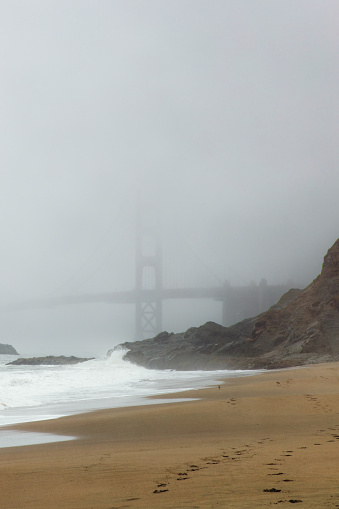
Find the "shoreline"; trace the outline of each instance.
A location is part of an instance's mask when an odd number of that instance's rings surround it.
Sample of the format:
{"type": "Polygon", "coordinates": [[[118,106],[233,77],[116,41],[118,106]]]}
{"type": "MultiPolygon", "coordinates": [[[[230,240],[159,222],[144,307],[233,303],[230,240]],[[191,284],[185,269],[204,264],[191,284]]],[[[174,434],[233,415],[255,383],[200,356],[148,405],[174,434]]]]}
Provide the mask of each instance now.
{"type": "Polygon", "coordinates": [[[252,376],[260,372],[256,370],[225,370],[212,372],[208,371],[188,372],[177,372],[171,371],[171,374],[175,373],[173,378],[159,376],[159,370],[155,370],[156,379],[151,371],[145,370],[145,381],[141,380],[140,386],[132,391],[128,389],[124,395],[120,386],[116,394],[114,386],[110,388],[110,396],[104,395],[109,390],[99,391],[91,397],[85,396],[79,391],[77,399],[66,399],[59,401],[23,406],[8,406],[3,403],[4,408],[0,410],[0,431],[4,427],[22,423],[55,419],[76,414],[81,414],[103,409],[110,409],[131,406],[139,406],[151,404],[158,404],[162,399],[163,395],[165,399],[171,394],[180,394],[180,398],[188,390],[210,387],[220,383],[224,379],[242,376],[252,376]],[[150,376],[151,386],[147,386],[147,376],[150,376]],[[153,400],[147,398],[153,396],[153,400]]]}
{"type": "Polygon", "coordinates": [[[299,501],[309,508],[339,507],[339,489],[337,485],[337,473],[339,466],[339,363],[327,363],[265,372],[249,376],[226,379],[220,389],[216,386],[208,388],[162,395],[161,399],[169,400],[175,398],[177,402],[99,410],[52,420],[30,422],[2,428],[79,437],[71,441],[2,449],[0,461],[2,493],[1,509],[27,508],[72,509],[131,507],[136,509],[157,508],[205,508],[226,507],[239,508],[267,507],[277,503],[283,507],[299,501]],[[192,401],[180,401],[187,398],[199,398],[192,401]]]}

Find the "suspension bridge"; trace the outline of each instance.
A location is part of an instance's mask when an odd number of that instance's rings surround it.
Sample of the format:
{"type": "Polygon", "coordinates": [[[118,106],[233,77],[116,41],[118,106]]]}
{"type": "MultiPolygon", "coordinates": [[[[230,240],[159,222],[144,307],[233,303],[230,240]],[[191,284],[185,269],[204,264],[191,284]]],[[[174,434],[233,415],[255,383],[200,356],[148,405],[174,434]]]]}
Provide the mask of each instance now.
{"type": "MultiPolygon", "coordinates": [[[[12,309],[38,308],[82,304],[107,303],[112,305],[117,304],[132,304],[135,308],[135,340],[154,336],[163,330],[163,303],[167,300],[192,299],[211,299],[221,303],[221,314],[219,323],[228,326],[250,316],[254,316],[265,310],[277,301],[289,288],[289,284],[270,285],[263,279],[257,284],[249,284],[241,286],[233,286],[227,281],[214,277],[212,284],[182,284],[183,278],[179,278],[182,285],[174,285],[168,282],[168,277],[164,277],[168,272],[168,263],[165,263],[166,257],[163,252],[163,244],[158,223],[151,225],[143,221],[143,216],[140,211],[137,215],[135,241],[134,261],[135,265],[135,279],[134,288],[127,290],[110,289],[60,294],[10,305],[5,307],[12,309]]],[[[199,272],[208,271],[207,267],[200,264],[199,272]]],[[[108,270],[113,271],[114,267],[110,266],[108,270]]],[[[179,263],[180,267],[180,255],[178,255],[179,263]]]]}

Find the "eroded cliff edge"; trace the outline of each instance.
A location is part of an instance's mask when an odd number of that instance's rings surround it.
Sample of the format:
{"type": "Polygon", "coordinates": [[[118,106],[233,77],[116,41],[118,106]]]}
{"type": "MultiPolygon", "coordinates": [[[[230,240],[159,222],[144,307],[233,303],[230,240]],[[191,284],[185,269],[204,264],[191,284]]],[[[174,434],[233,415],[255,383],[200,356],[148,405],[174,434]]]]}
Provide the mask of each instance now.
{"type": "Polygon", "coordinates": [[[176,334],[164,332],[154,338],[136,342],[128,342],[118,346],[128,350],[124,358],[132,362],[149,368],[186,370],[197,369],[213,370],[218,369],[232,369],[279,368],[339,360],[339,238],[325,255],[321,273],[305,290],[291,289],[273,306],[267,311],[253,318],[249,318],[230,327],[224,327],[213,322],[176,334]]]}

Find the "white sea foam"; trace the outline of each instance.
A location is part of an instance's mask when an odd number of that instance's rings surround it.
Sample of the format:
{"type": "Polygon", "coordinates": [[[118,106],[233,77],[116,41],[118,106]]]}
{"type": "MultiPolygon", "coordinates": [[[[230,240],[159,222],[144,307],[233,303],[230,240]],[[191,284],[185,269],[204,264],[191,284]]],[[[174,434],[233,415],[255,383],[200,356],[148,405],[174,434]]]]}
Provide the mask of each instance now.
{"type": "Polygon", "coordinates": [[[115,350],[107,357],[103,359],[96,359],[75,365],[55,366],[9,366],[5,364],[14,358],[7,356],[0,356],[0,425],[26,421],[44,419],[98,408],[124,406],[135,404],[141,404],[141,398],[151,395],[156,395],[212,385],[223,377],[241,376],[254,373],[247,371],[193,371],[151,370],[135,365],[123,360],[124,350],[115,350]]]}

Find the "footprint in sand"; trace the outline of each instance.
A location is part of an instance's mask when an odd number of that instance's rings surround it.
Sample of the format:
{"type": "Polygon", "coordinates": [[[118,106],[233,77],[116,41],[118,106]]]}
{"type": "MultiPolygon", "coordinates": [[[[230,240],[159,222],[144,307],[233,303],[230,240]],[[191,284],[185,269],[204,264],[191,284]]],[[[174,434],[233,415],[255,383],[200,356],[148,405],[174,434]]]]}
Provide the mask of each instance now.
{"type": "Polygon", "coordinates": [[[200,470],[200,467],[196,465],[190,465],[190,468],[186,471],[195,471],[200,470]]]}
{"type": "Polygon", "coordinates": [[[220,463],[220,460],[219,460],[215,458],[209,457],[205,457],[207,458],[202,458],[203,462],[204,461],[208,464],[216,464],[220,463]]]}
{"type": "Polygon", "coordinates": [[[286,380],[281,382],[277,381],[276,380],[276,385],[279,387],[287,388],[292,382],[293,384],[293,379],[288,379],[286,380]]]}
{"type": "Polygon", "coordinates": [[[232,398],[231,398],[225,402],[228,404],[235,405],[236,405],[236,399],[232,398]]]}

